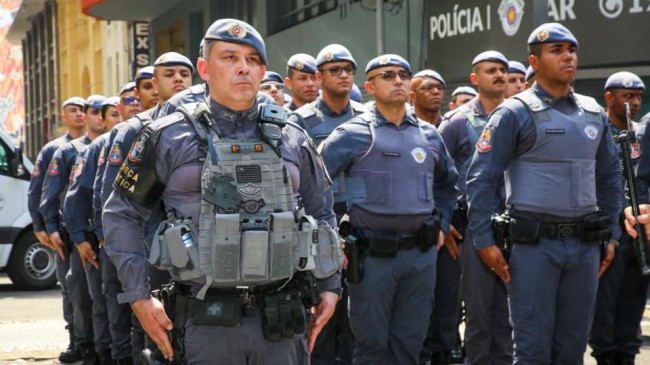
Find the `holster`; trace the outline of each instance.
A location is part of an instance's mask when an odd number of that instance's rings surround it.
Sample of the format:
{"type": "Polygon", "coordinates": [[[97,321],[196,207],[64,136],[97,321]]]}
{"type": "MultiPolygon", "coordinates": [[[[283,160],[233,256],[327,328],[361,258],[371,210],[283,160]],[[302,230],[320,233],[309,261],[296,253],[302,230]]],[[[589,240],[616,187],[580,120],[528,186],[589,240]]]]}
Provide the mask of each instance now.
{"type": "Polygon", "coordinates": [[[95,254],[99,254],[99,240],[96,235],[93,231],[87,231],[85,234],[87,240],[90,244],[95,254]]]}
{"type": "Polygon", "coordinates": [[[468,225],[468,205],[466,199],[457,199],[455,207],[452,216],[451,223],[454,228],[463,236],[465,235],[465,232],[468,225]]]}
{"type": "Polygon", "coordinates": [[[348,283],[355,284],[361,282],[363,278],[363,261],[365,257],[364,251],[360,241],[355,235],[349,234],[345,239],[345,253],[347,258],[348,264],[345,274],[346,279],[348,283]]]}
{"type": "MultiPolygon", "coordinates": [[[[516,218],[517,217],[511,217],[509,223],[509,238],[513,243],[522,244],[539,244],[541,224],[539,221],[534,221],[516,218]]],[[[493,227],[494,225],[494,219],[493,221],[493,227]]]]}
{"type": "Polygon", "coordinates": [[[601,211],[591,214],[585,216],[582,223],[583,227],[582,238],[583,242],[597,241],[598,242],[607,242],[611,237],[610,220],[608,215],[601,211]]]}
{"type": "Polygon", "coordinates": [[[511,218],[506,214],[500,214],[494,213],[492,216],[491,226],[493,234],[494,243],[501,251],[507,262],[510,256],[511,246],[511,242],[516,242],[512,235],[512,221],[515,218],[511,218]]]}
{"type": "Polygon", "coordinates": [[[62,249],[63,247],[64,256],[67,258],[65,259],[69,258],[73,248],[74,248],[68,232],[63,226],[60,226],[58,230],[59,232],[60,237],[63,243],[62,249]]]}
{"type": "Polygon", "coordinates": [[[421,231],[420,248],[422,252],[427,252],[429,249],[437,244],[439,236],[441,229],[441,213],[436,209],[432,212],[432,216],[423,223],[423,226],[421,231]]]}
{"type": "Polygon", "coordinates": [[[271,342],[278,342],[283,338],[291,338],[296,334],[304,333],[306,326],[306,316],[303,304],[303,297],[300,289],[293,288],[278,292],[264,295],[261,304],[262,328],[265,339],[271,342]]]}
{"type": "Polygon", "coordinates": [[[185,365],[184,354],[184,330],[187,306],[187,298],[179,290],[177,283],[172,283],[163,285],[161,289],[152,291],[151,295],[162,303],[166,313],[170,318],[173,324],[173,329],[167,332],[174,351],[174,358],[171,362],[165,359],[155,343],[147,336],[146,347],[141,353],[141,357],[145,363],[156,364],[166,364],[185,365]]]}

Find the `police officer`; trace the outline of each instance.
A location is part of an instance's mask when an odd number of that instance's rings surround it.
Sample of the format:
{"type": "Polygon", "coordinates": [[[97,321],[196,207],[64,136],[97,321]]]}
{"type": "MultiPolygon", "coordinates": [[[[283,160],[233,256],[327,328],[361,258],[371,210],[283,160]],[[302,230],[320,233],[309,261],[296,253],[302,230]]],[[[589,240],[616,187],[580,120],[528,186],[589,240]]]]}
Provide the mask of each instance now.
{"type": "Polygon", "coordinates": [[[148,110],[155,107],[159,102],[159,93],[152,79],[153,79],[154,67],[152,66],[147,66],[137,70],[134,81],[136,85],[135,92],[135,96],[139,99],[143,110],[148,110]]]}
{"type": "MultiPolygon", "coordinates": [[[[466,321],[464,341],[466,353],[465,364],[508,364],[512,362],[512,347],[511,330],[508,320],[507,295],[505,286],[498,276],[482,263],[476,251],[471,248],[472,237],[471,232],[460,232],[452,226],[450,235],[446,237],[446,249],[439,254],[440,259],[455,261],[460,257],[460,265],[462,272],[462,295],[466,309],[466,321]],[[461,250],[457,244],[462,242],[469,242],[461,250]]],[[[466,175],[476,145],[487,121],[488,116],[504,99],[508,74],[508,60],[498,51],[486,51],[477,55],[472,62],[473,71],[470,75],[470,80],[478,88],[478,96],[450,113],[449,120],[442,123],[439,129],[460,176],[458,183],[459,194],[458,199],[462,202],[467,200],[466,175]]],[[[454,324],[450,305],[449,316],[449,329],[454,324]]],[[[502,210],[500,203],[496,210],[502,210]]],[[[459,274],[456,267],[454,273],[459,274]]]]}
{"type": "Polygon", "coordinates": [[[267,71],[264,76],[261,82],[260,90],[268,95],[274,99],[276,105],[281,106],[285,105],[285,97],[284,93],[285,85],[283,80],[281,76],[276,72],[271,71],[267,71]]]}
{"type": "MultiPolygon", "coordinates": [[[[74,314],[74,329],[75,341],[81,353],[85,363],[92,363],[97,360],[93,340],[93,325],[92,321],[93,309],[85,273],[79,254],[74,248],[64,224],[63,215],[67,214],[63,207],[63,202],[71,174],[74,176],[73,166],[80,151],[105,130],[100,117],[101,105],[106,99],[100,95],[92,95],[85,100],[84,107],[87,130],[84,135],[65,144],[56,150],[49,165],[43,183],[40,209],[44,219],[46,231],[52,244],[57,250],[62,259],[69,260],[70,268],[66,278],[69,296],[72,303],[74,314]]],[[[98,344],[102,346],[106,344],[98,344]]]]}
{"type": "Polygon", "coordinates": [[[136,87],[136,83],[132,81],[123,85],[119,90],[120,102],[118,109],[120,112],[124,121],[132,117],[141,112],[141,105],[140,101],[136,95],[135,91],[136,87]]]}
{"type": "Polygon", "coordinates": [[[374,97],[375,105],[367,112],[337,127],[323,143],[321,152],[330,175],[334,178],[345,172],[348,192],[349,218],[355,234],[360,236],[366,256],[363,262],[363,279],[354,283],[348,281],[350,326],[355,336],[353,363],[417,364],[428,325],[428,319],[432,310],[436,268],[436,243],[442,245],[444,234],[449,228],[449,221],[456,194],[455,184],[458,176],[440,135],[432,125],[419,121],[407,105],[410,77],[410,64],[399,55],[389,54],[372,59],[366,66],[366,91],[374,97]],[[441,221],[431,217],[435,207],[441,214],[441,221]]]}
{"type": "Polygon", "coordinates": [[[526,67],[522,63],[513,60],[509,60],[508,68],[507,85],[505,93],[505,98],[512,96],[524,90],[526,81],[525,77],[526,73],[526,67]]]}
{"type": "Polygon", "coordinates": [[[422,70],[414,75],[410,85],[411,89],[409,95],[410,104],[414,107],[416,116],[422,120],[432,124],[438,128],[442,120],[441,106],[444,99],[444,91],[446,84],[443,78],[438,72],[431,70],[422,70]]]}
{"type": "Polygon", "coordinates": [[[158,114],[162,104],[163,104],[173,96],[178,93],[188,88],[192,85],[192,75],[194,71],[194,67],[188,58],[176,52],[168,52],[163,54],[154,62],[153,83],[159,94],[159,102],[152,114],[152,119],[157,119],[158,114]]]}
{"type": "MultiPolygon", "coordinates": [[[[316,100],[311,102],[296,110],[289,119],[305,129],[317,146],[338,126],[358,115],[366,111],[365,106],[350,100],[350,93],[356,68],[356,63],[350,52],[344,46],[333,44],[325,47],[317,54],[316,67],[316,77],[322,88],[322,95],[316,100]]],[[[353,344],[354,340],[350,330],[347,315],[347,291],[344,286],[343,300],[338,303],[334,319],[324,329],[316,344],[311,360],[315,364],[334,364],[337,358],[344,362],[351,362],[353,344]]],[[[333,182],[334,202],[334,210],[339,220],[347,210],[344,177],[342,175],[333,182]]]]}
{"type": "MultiPolygon", "coordinates": [[[[83,111],[85,100],[79,97],[73,97],[63,101],[61,116],[63,122],[67,129],[65,134],[47,143],[39,153],[36,159],[28,191],[28,207],[36,237],[42,244],[56,251],[56,247],[52,246],[46,231],[43,217],[40,211],[40,205],[44,175],[51,161],[54,152],[61,146],[83,135],[85,128],[85,123],[83,111]]],[[[60,353],[58,360],[62,363],[72,363],[81,360],[81,356],[74,342],[73,323],[73,313],[72,304],[69,298],[65,276],[69,269],[69,261],[63,259],[60,255],[55,255],[56,275],[61,287],[63,307],[63,315],[69,335],[69,344],[66,350],[60,353]]]]}
{"type": "MultiPolygon", "coordinates": [[[[200,127],[194,116],[190,119],[181,113],[174,113],[146,126],[136,140],[116,181],[116,188],[105,205],[104,224],[107,252],[117,267],[124,291],[118,298],[121,302],[129,302],[145,330],[167,357],[183,355],[187,363],[215,363],[300,364],[301,350],[287,323],[282,323],[283,334],[292,338],[277,337],[277,308],[281,303],[273,303],[274,293],[288,283],[274,281],[241,291],[221,279],[229,273],[220,268],[242,263],[231,259],[213,263],[214,283],[223,282],[225,287],[208,289],[172,273],[176,286],[177,302],[186,302],[188,311],[175,311],[176,331],[183,331],[185,341],[174,342],[173,349],[166,332],[173,327],[159,301],[149,296],[142,226],[150,210],[149,204],[141,199],[145,197],[153,201],[161,197],[168,212],[178,219],[193,217],[193,222],[186,221],[173,232],[198,227],[199,219],[210,220],[214,217],[216,224],[227,225],[229,220],[235,219],[233,224],[246,227],[259,223],[254,219],[242,221],[234,214],[199,213],[199,209],[223,211],[200,197],[213,190],[201,190],[201,172],[204,167],[214,169],[232,158],[244,165],[237,167],[238,173],[229,175],[251,184],[242,184],[232,197],[247,193],[253,199],[261,194],[254,167],[243,163],[256,152],[276,160],[278,150],[284,162],[274,166],[273,175],[284,174],[279,180],[289,188],[293,186],[304,204],[305,212],[334,226],[334,214],[326,202],[331,202],[326,173],[319,168],[318,156],[306,134],[294,125],[288,124],[282,129],[282,144],[278,146],[277,136],[276,129],[257,118],[270,118],[267,114],[260,116],[256,102],[256,97],[267,61],[264,43],[258,32],[250,25],[234,19],[221,19],[212,24],[206,32],[204,54],[197,67],[201,76],[210,86],[210,126],[200,127]],[[155,157],[151,170],[141,169],[136,180],[129,172],[137,168],[137,160],[155,157]],[[147,191],[151,186],[141,185],[140,181],[153,183],[162,188],[157,193],[147,191]],[[232,139],[239,141],[227,149],[230,155],[223,149],[213,150],[232,139]],[[207,310],[222,307],[225,299],[232,311],[207,310]],[[145,138],[150,132],[158,142],[152,145],[145,138]],[[255,148],[259,136],[269,139],[255,148]],[[239,310],[243,300],[248,309],[244,314],[239,310]],[[209,147],[199,133],[209,139],[209,147]],[[274,322],[262,322],[260,316],[274,322]],[[187,318],[180,322],[178,313],[187,318]]],[[[332,278],[319,281],[321,304],[314,308],[308,347],[310,351],[316,337],[333,312],[340,290],[340,278],[334,266],[332,278]]],[[[203,245],[210,230],[201,223],[199,232],[183,239],[203,245]]],[[[240,235],[239,227],[232,232],[230,228],[212,236],[227,246],[226,237],[240,235]]],[[[283,230],[282,225],[294,224],[293,213],[275,219],[274,229],[283,230]]],[[[272,208],[279,205],[280,195],[275,192],[264,196],[265,204],[272,208]]],[[[255,244],[253,237],[265,233],[244,233],[246,246],[255,244]]],[[[263,207],[251,203],[244,206],[243,216],[263,207]]],[[[258,260],[249,249],[241,252],[247,260],[258,260]]],[[[240,274],[256,269],[244,262],[240,274]]],[[[319,244],[327,239],[319,234],[319,244]]],[[[222,199],[219,204],[230,204],[222,199]]],[[[174,244],[170,238],[166,245],[174,244]]],[[[332,244],[338,248],[336,239],[332,244]]]]}
{"type": "MultiPolygon", "coordinates": [[[[596,359],[599,365],[634,364],[634,359],[643,343],[639,329],[645,307],[650,278],[641,274],[636,257],[631,237],[624,232],[618,239],[620,243],[610,267],[602,276],[599,283],[594,320],[589,339],[589,344],[593,350],[592,354],[596,359]]],[[[613,73],[606,81],[604,98],[607,106],[606,112],[610,122],[612,135],[617,135],[627,128],[624,103],[630,103],[630,119],[636,119],[639,112],[645,87],[643,81],[636,75],[626,71],[613,73]]],[[[638,162],[643,152],[638,142],[631,145],[631,156],[633,163],[638,162]]],[[[630,120],[637,138],[642,139],[646,127],[630,120]]],[[[647,203],[647,189],[638,197],[645,197],[639,203],[647,203]]],[[[622,204],[628,206],[625,195],[621,195],[622,204]]]]}
{"type": "Polygon", "coordinates": [[[290,110],[294,111],[306,104],[314,101],[318,96],[318,91],[320,87],[320,81],[315,74],[317,70],[316,61],[311,55],[300,53],[290,57],[287,63],[287,76],[285,79],[285,84],[291,93],[292,101],[285,106],[290,110]]]}
{"type": "Polygon", "coordinates": [[[535,70],[531,67],[533,66],[528,66],[525,76],[526,83],[525,84],[525,89],[527,89],[531,87],[534,84],[535,80],[535,70]]]}
{"type": "Polygon", "coordinates": [[[546,363],[561,364],[582,364],[595,303],[599,273],[604,271],[612,258],[610,251],[600,263],[600,242],[608,240],[608,227],[613,238],[620,237],[620,228],[617,224],[621,207],[621,174],[615,147],[606,116],[594,99],[573,93],[569,86],[576,74],[578,41],[566,27],[557,23],[546,23],[535,29],[528,38],[530,64],[536,72],[537,81],[531,88],[508,99],[492,113],[478,142],[467,176],[469,207],[469,228],[482,261],[507,283],[514,344],[514,364],[546,363]],[[509,238],[513,246],[507,263],[500,249],[495,245],[490,220],[497,198],[495,193],[505,170],[506,202],[510,213],[509,238]]]}
{"type": "MultiPolygon", "coordinates": [[[[468,102],[478,95],[475,89],[469,86],[460,86],[452,92],[450,101],[448,106],[450,111],[455,109],[468,102]]],[[[447,116],[449,112],[444,115],[447,116]]]]}

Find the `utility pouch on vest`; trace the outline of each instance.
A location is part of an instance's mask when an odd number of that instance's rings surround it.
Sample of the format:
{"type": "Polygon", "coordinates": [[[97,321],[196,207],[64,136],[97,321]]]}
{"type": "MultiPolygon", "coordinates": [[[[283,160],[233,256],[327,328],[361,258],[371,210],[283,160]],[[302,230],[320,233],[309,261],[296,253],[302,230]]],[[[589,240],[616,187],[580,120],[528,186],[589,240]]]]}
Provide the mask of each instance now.
{"type": "Polygon", "coordinates": [[[423,223],[423,227],[421,233],[420,248],[422,252],[427,252],[429,249],[437,244],[439,236],[441,229],[441,215],[438,210],[434,210],[432,216],[423,223]]]}
{"type": "Polygon", "coordinates": [[[164,237],[163,233],[167,225],[166,221],[161,222],[152,238],[149,255],[149,263],[153,266],[161,270],[170,270],[173,268],[171,264],[171,259],[169,256],[169,252],[164,245],[164,237]]]}
{"type": "Polygon", "coordinates": [[[283,212],[281,213],[271,213],[269,222],[270,254],[270,266],[269,270],[271,280],[277,280],[293,276],[294,268],[298,266],[298,262],[300,255],[300,251],[293,255],[292,252],[294,248],[298,251],[295,239],[296,237],[293,232],[296,225],[293,212],[283,212]]]}
{"type": "Polygon", "coordinates": [[[601,211],[584,216],[582,224],[583,230],[581,239],[583,242],[598,241],[608,241],[611,236],[611,231],[609,227],[610,221],[609,216],[605,213],[601,211]]]}
{"type": "Polygon", "coordinates": [[[241,297],[235,292],[227,293],[215,295],[207,294],[203,300],[191,298],[188,301],[188,309],[192,315],[193,321],[195,325],[234,327],[239,326],[242,322],[242,314],[241,297]]]}
{"type": "Polygon", "coordinates": [[[302,305],[302,296],[298,290],[290,290],[264,296],[262,304],[262,328],[265,339],[271,342],[278,342],[283,338],[292,338],[295,334],[304,333],[306,326],[306,320],[304,308],[302,305]]]}
{"type": "Polygon", "coordinates": [[[509,231],[509,238],[511,242],[519,244],[535,244],[539,243],[541,222],[537,221],[533,221],[516,218],[510,218],[509,231]]]}
{"type": "Polygon", "coordinates": [[[238,214],[217,214],[215,221],[215,232],[212,245],[212,266],[214,282],[230,282],[240,280],[240,242],[241,238],[239,216],[238,214]]]}
{"type": "Polygon", "coordinates": [[[242,272],[242,278],[245,280],[264,280],[267,275],[267,264],[269,252],[268,241],[268,231],[251,230],[242,232],[242,272]]]}

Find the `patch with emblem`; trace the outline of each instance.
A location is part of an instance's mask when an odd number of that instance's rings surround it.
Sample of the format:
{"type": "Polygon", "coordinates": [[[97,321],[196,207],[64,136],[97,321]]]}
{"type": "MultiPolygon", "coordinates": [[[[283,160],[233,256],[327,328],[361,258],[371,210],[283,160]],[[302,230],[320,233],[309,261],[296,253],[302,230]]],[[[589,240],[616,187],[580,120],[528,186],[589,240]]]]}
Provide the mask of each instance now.
{"type": "Polygon", "coordinates": [[[391,60],[392,59],[388,56],[382,56],[378,61],[380,65],[387,65],[391,60]]]}
{"type": "Polygon", "coordinates": [[[493,132],[491,128],[485,128],[478,141],[477,142],[476,147],[477,151],[483,153],[487,152],[491,150],[491,144],[493,132]]]}
{"type": "Polygon", "coordinates": [[[48,175],[54,177],[59,175],[60,173],[59,160],[57,159],[53,159],[50,164],[47,171],[48,175]]]}
{"type": "Polygon", "coordinates": [[[590,140],[594,140],[597,138],[598,134],[598,129],[594,126],[589,125],[584,128],[584,131],[588,138],[592,139],[590,140]]]}
{"type": "Polygon", "coordinates": [[[115,142],[112,147],[108,157],[108,160],[109,164],[114,165],[121,165],[123,161],[122,159],[121,152],[120,144],[117,142],[115,142]]]}
{"type": "Polygon", "coordinates": [[[246,184],[237,188],[237,189],[240,194],[244,196],[251,197],[252,197],[256,196],[260,194],[262,190],[262,186],[253,184],[254,183],[248,183],[246,184]]]}
{"type": "Polygon", "coordinates": [[[71,173],[69,177],[69,181],[73,184],[82,173],[84,162],[83,158],[79,158],[76,163],[73,167],[71,173]]]}
{"type": "Polygon", "coordinates": [[[565,129],[561,128],[548,128],[550,129],[545,129],[545,134],[549,135],[556,135],[565,134],[565,129]]]}
{"type": "Polygon", "coordinates": [[[640,143],[636,142],[638,143],[631,143],[630,146],[630,154],[632,159],[636,159],[640,157],[642,153],[640,146],[640,143]]]}
{"type": "Polygon", "coordinates": [[[327,52],[325,55],[325,60],[329,62],[330,61],[334,58],[334,56],[332,52],[327,52]]]}
{"type": "Polygon", "coordinates": [[[141,162],[142,152],[144,150],[145,144],[148,139],[148,135],[144,134],[140,136],[134,143],[127,157],[129,161],[137,164],[141,162]]]}
{"type": "Polygon", "coordinates": [[[236,22],[230,25],[227,31],[229,36],[233,38],[242,39],[246,37],[247,33],[246,27],[241,24],[236,22]]]}
{"type": "Polygon", "coordinates": [[[539,32],[536,37],[539,42],[543,42],[549,38],[549,33],[547,30],[543,30],[539,32]]]}
{"type": "Polygon", "coordinates": [[[382,152],[382,156],[389,157],[399,157],[402,155],[398,152],[382,152]]]}
{"type": "Polygon", "coordinates": [[[419,147],[415,147],[411,152],[411,154],[414,159],[417,163],[423,163],[425,160],[427,156],[425,150],[419,147]]]}
{"type": "Polygon", "coordinates": [[[98,158],[98,166],[103,166],[103,165],[105,162],[105,147],[102,147],[100,151],[100,154],[98,158]]]}
{"type": "Polygon", "coordinates": [[[246,201],[241,204],[242,210],[243,208],[246,213],[253,214],[258,213],[260,209],[265,206],[265,203],[263,199],[258,199],[260,200],[250,200],[246,201]]]}
{"type": "Polygon", "coordinates": [[[299,70],[299,71],[303,69],[305,64],[300,61],[296,61],[295,65],[295,69],[299,70]]]}
{"type": "Polygon", "coordinates": [[[622,83],[625,88],[629,88],[633,86],[634,82],[634,80],[630,78],[625,78],[622,83]]]}
{"type": "Polygon", "coordinates": [[[234,122],[236,119],[236,114],[233,113],[225,110],[223,110],[221,114],[221,118],[225,120],[230,122],[234,122]]]}
{"type": "Polygon", "coordinates": [[[38,161],[34,166],[34,168],[32,174],[33,177],[37,177],[40,176],[40,161],[38,161]]]}

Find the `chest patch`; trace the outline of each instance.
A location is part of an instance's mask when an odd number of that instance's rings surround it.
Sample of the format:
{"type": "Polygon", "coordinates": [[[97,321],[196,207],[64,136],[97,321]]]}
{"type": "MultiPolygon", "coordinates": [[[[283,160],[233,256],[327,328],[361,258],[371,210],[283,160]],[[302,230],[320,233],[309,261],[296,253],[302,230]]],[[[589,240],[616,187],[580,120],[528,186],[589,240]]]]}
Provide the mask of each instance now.
{"type": "Polygon", "coordinates": [[[589,138],[592,140],[594,140],[597,138],[598,134],[598,129],[594,126],[589,125],[584,128],[584,132],[587,136],[589,138]]]}
{"type": "Polygon", "coordinates": [[[415,147],[411,152],[411,154],[415,161],[420,164],[424,162],[427,156],[425,150],[419,147],[415,147]]]}

